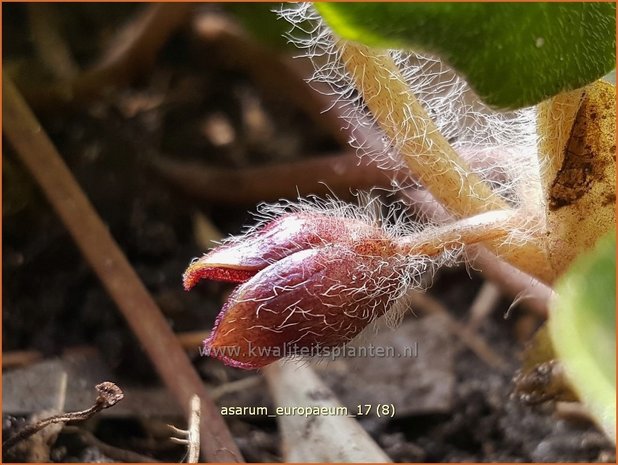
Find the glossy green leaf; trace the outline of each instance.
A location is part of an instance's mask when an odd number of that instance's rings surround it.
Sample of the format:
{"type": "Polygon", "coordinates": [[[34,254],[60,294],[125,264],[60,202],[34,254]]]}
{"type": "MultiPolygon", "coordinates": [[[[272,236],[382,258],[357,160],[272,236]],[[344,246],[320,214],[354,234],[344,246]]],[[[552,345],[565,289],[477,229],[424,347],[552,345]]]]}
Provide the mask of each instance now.
{"type": "Polygon", "coordinates": [[[535,104],[562,91],[580,87],[603,76],[616,66],[615,52],[616,30],[615,3],[395,3],[316,3],[316,8],[340,37],[377,47],[409,49],[437,54],[461,73],[484,101],[493,107],[516,108],[535,104]]]}
{"type": "Polygon", "coordinates": [[[578,258],[566,274],[561,278],[556,287],[558,296],[552,306],[549,321],[550,334],[557,354],[563,364],[567,375],[580,398],[610,437],[615,440],[616,428],[616,236],[614,231],[600,240],[594,250],[578,258]]]}

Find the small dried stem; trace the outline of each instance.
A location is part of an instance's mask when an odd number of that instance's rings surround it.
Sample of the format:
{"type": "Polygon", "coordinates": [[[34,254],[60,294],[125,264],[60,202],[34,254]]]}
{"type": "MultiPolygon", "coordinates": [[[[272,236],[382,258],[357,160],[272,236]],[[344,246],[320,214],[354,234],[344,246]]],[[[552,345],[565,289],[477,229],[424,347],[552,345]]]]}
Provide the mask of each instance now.
{"type": "Polygon", "coordinates": [[[468,324],[465,326],[472,331],[476,331],[482,323],[493,310],[501,297],[501,291],[495,284],[490,281],[485,281],[470,307],[468,324]]]}
{"type": "Polygon", "coordinates": [[[124,395],[121,389],[112,382],[104,382],[97,385],[96,388],[99,394],[94,404],[89,408],[85,410],[60,414],[49,417],[27,426],[5,441],[2,445],[2,451],[4,456],[14,446],[20,442],[28,438],[44,428],[52,424],[87,420],[97,413],[116,404],[118,402],[123,399],[124,395]]]}
{"type": "Polygon", "coordinates": [[[201,402],[198,395],[194,395],[191,399],[190,408],[188,415],[189,421],[187,430],[180,429],[172,425],[167,425],[171,430],[180,437],[170,437],[170,441],[179,444],[187,446],[186,463],[198,463],[199,459],[200,443],[201,402]]]}
{"type": "Polygon", "coordinates": [[[444,319],[446,326],[450,332],[459,338],[463,344],[473,352],[489,367],[502,371],[506,371],[508,367],[506,360],[492,350],[482,337],[472,330],[461,324],[453,318],[447,308],[442,305],[439,301],[427,294],[421,293],[414,293],[411,297],[411,304],[413,308],[417,308],[426,313],[439,315],[444,319]]]}
{"type": "Polygon", "coordinates": [[[40,352],[35,350],[19,350],[13,351],[4,352],[2,356],[2,369],[4,370],[16,368],[29,365],[42,359],[44,355],[40,352]]]}

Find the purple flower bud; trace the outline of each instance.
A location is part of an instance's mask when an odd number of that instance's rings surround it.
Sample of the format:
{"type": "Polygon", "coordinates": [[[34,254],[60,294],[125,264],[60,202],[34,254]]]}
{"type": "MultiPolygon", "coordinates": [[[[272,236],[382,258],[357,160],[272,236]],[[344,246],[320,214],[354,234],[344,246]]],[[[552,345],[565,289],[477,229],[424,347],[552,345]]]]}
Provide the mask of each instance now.
{"type": "Polygon", "coordinates": [[[379,228],[358,220],[305,212],[287,214],[245,238],[230,244],[224,244],[190,265],[184,276],[185,289],[190,289],[202,278],[242,283],[231,295],[218,316],[211,334],[204,344],[207,353],[232,366],[249,369],[262,367],[284,356],[313,354],[321,348],[337,346],[349,341],[357,335],[372,321],[387,311],[402,282],[402,270],[395,245],[379,228]]]}

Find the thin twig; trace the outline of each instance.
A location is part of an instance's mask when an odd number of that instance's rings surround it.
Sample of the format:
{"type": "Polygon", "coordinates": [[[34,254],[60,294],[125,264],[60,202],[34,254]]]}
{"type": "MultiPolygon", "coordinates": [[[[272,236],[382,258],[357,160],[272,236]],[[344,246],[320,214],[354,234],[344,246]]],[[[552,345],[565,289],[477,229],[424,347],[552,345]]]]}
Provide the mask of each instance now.
{"type": "Polygon", "coordinates": [[[33,42],[40,58],[57,79],[70,80],[79,72],[79,68],[71,55],[69,47],[57,28],[57,18],[55,9],[53,4],[39,3],[31,3],[27,5],[33,42]]]}
{"type": "Polygon", "coordinates": [[[203,341],[209,337],[211,331],[205,330],[199,331],[192,331],[177,333],[176,335],[181,346],[186,350],[195,350],[202,345],[203,341]]]}
{"type": "Polygon", "coordinates": [[[476,331],[481,323],[492,311],[498,302],[501,296],[501,293],[498,287],[490,281],[485,281],[470,307],[469,318],[466,326],[471,331],[476,331]]]}
{"type": "Polygon", "coordinates": [[[448,329],[455,335],[473,352],[485,363],[489,366],[496,369],[506,371],[508,365],[507,362],[490,348],[480,335],[469,330],[454,319],[443,305],[430,295],[421,293],[416,293],[411,296],[411,306],[425,312],[437,314],[443,317],[447,324],[448,329]]]}
{"type": "Polygon", "coordinates": [[[480,245],[472,245],[467,252],[472,266],[486,279],[490,280],[499,287],[504,294],[514,299],[511,308],[519,304],[531,311],[543,317],[547,317],[549,301],[554,293],[550,287],[515,267],[503,261],[493,253],[480,245]]]}
{"type": "Polygon", "coordinates": [[[2,451],[4,456],[14,446],[20,442],[28,438],[44,428],[52,424],[87,420],[97,413],[114,405],[118,402],[123,399],[124,395],[121,389],[112,382],[104,382],[94,386],[99,394],[94,404],[89,408],[85,410],[74,412],[64,413],[43,419],[25,427],[9,438],[2,444],[2,451]]]}
{"type": "Polygon", "coordinates": [[[170,437],[170,441],[179,444],[187,446],[186,463],[198,463],[199,459],[200,441],[200,421],[201,409],[199,396],[195,395],[191,399],[190,411],[188,415],[189,419],[189,425],[187,430],[178,428],[173,425],[167,425],[171,430],[180,437],[170,437]]]}
{"type": "Polygon", "coordinates": [[[260,375],[255,375],[222,384],[216,387],[211,390],[211,395],[213,399],[217,400],[230,393],[246,391],[250,390],[260,385],[263,381],[263,377],[260,375]]]}
{"type": "Polygon", "coordinates": [[[35,350],[20,350],[16,351],[10,351],[2,353],[2,366],[3,370],[20,367],[24,366],[29,365],[42,359],[44,355],[40,352],[35,350]]]}
{"type": "Polygon", "coordinates": [[[98,276],[146,351],[164,382],[176,398],[180,405],[187,405],[195,392],[200,396],[204,411],[202,417],[202,445],[205,457],[211,461],[243,461],[240,453],[215,404],[210,400],[202,382],[161,312],[100,218],[10,79],[5,74],[3,85],[3,102],[4,132],[25,165],[39,184],[90,265],[98,276]]]}
{"type": "Polygon", "coordinates": [[[152,158],[151,165],[161,177],[170,182],[187,194],[211,203],[230,205],[249,205],[264,201],[275,201],[282,198],[295,198],[299,195],[313,194],[318,195],[336,194],[339,198],[352,198],[352,189],[369,189],[373,187],[387,187],[391,185],[391,178],[373,162],[365,164],[353,153],[339,155],[312,157],[295,162],[238,170],[210,167],[194,162],[181,162],[162,157],[152,158]]]}
{"type": "Polygon", "coordinates": [[[173,32],[184,22],[192,7],[191,3],[156,3],[149,6],[121,32],[117,40],[98,65],[78,75],[74,79],[63,80],[48,86],[40,86],[36,88],[24,88],[24,96],[39,111],[52,110],[56,111],[60,107],[81,104],[103,96],[112,89],[128,84],[153,63],[158,52],[173,32]]]}

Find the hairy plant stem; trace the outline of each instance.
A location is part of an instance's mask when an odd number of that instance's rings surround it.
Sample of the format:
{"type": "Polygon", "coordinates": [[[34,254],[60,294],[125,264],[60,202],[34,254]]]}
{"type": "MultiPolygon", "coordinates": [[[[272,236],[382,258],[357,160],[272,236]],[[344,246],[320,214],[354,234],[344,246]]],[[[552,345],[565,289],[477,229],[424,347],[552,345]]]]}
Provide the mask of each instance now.
{"type": "Polygon", "coordinates": [[[418,254],[431,256],[436,255],[450,249],[454,249],[473,244],[493,240],[498,240],[507,238],[511,231],[519,227],[524,223],[517,210],[507,209],[487,212],[460,220],[437,228],[428,228],[420,233],[408,236],[399,241],[398,246],[401,252],[410,255],[418,254]]]}
{"type": "MultiPolygon", "coordinates": [[[[374,50],[360,44],[339,40],[338,45],[342,62],[352,77],[366,104],[376,121],[392,142],[394,148],[399,152],[413,174],[440,203],[455,217],[460,218],[493,210],[508,210],[508,205],[481,179],[476,175],[445,139],[420,103],[410,91],[399,69],[388,53],[374,50]]],[[[531,234],[527,241],[503,239],[485,242],[487,246],[515,266],[546,282],[553,281],[553,272],[550,267],[540,237],[531,234]]]]}
{"type": "Polygon", "coordinates": [[[408,86],[396,65],[387,53],[380,52],[359,44],[340,40],[341,59],[352,76],[368,107],[377,122],[399,152],[414,175],[448,211],[458,217],[476,214],[486,211],[507,208],[506,203],[492,192],[489,186],[473,173],[467,163],[459,156],[442,135],[420,103],[409,90],[408,86]]]}

